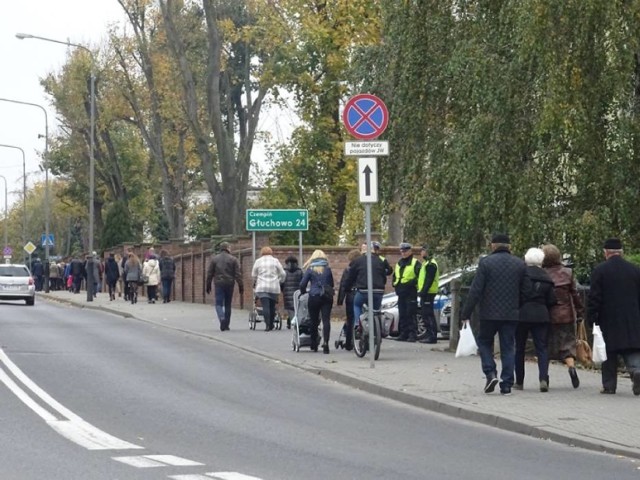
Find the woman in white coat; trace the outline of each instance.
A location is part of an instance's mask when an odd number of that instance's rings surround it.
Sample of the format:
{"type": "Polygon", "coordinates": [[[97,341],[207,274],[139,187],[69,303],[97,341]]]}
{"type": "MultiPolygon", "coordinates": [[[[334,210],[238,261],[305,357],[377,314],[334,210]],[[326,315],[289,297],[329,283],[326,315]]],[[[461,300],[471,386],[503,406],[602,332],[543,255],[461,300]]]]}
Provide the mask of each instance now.
{"type": "Polygon", "coordinates": [[[157,289],[161,279],[159,262],[154,255],[145,261],[143,267],[143,276],[147,290],[148,303],[154,303],[157,299],[157,289]]]}

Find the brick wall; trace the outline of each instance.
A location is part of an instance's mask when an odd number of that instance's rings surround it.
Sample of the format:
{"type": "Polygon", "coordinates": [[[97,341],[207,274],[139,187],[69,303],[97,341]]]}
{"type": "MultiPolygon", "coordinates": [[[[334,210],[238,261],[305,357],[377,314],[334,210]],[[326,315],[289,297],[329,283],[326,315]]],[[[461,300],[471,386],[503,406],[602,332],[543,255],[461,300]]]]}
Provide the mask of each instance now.
{"type": "MultiPolygon", "coordinates": [[[[167,250],[174,259],[176,266],[176,275],[172,295],[173,300],[195,303],[214,304],[214,291],[207,295],[205,289],[206,269],[214,253],[212,249],[221,239],[208,241],[185,243],[178,241],[161,242],[156,244],[124,244],[105,251],[105,256],[112,252],[122,254],[130,247],[142,260],[149,248],[153,246],[158,256],[162,249],[167,250]]],[[[237,289],[234,295],[233,303],[235,307],[250,308],[253,303],[253,296],[251,272],[253,264],[252,249],[252,238],[248,236],[235,239],[224,239],[231,244],[230,250],[240,261],[245,289],[244,298],[240,298],[237,289]]],[[[298,259],[301,267],[306,259],[318,248],[322,249],[327,255],[333,273],[336,289],[339,284],[342,274],[348,263],[347,257],[350,250],[358,247],[314,246],[303,246],[303,260],[298,259]]],[[[286,258],[291,255],[299,257],[299,246],[271,246],[275,256],[284,265],[286,258]]],[[[397,247],[382,248],[382,253],[393,267],[400,257],[397,247]]],[[[259,249],[267,243],[267,237],[256,235],[256,258],[259,257],[259,249]]],[[[392,291],[391,282],[387,281],[387,291],[392,291]]]]}

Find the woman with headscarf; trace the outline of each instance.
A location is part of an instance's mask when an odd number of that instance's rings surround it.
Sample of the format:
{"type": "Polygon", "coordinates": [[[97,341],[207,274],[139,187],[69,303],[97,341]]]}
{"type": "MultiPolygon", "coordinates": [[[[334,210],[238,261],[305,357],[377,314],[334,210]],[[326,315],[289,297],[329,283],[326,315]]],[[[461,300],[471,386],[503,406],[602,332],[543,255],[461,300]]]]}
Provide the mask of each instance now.
{"type": "Polygon", "coordinates": [[[303,270],[305,270],[303,277],[300,283],[300,288],[301,294],[305,294],[309,285],[309,295],[308,306],[310,319],[312,324],[311,331],[311,346],[312,350],[317,351],[318,347],[318,340],[317,335],[321,315],[323,327],[323,340],[322,349],[325,354],[329,354],[330,324],[330,316],[333,303],[334,281],[327,257],[323,251],[318,249],[314,251],[311,256],[304,265],[303,270]]]}

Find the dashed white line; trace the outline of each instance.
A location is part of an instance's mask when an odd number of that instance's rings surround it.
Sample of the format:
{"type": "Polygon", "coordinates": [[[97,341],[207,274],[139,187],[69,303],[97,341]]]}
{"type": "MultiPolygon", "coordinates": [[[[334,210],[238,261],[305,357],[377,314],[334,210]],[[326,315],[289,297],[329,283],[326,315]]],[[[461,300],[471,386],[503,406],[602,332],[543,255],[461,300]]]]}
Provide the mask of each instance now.
{"type": "Polygon", "coordinates": [[[146,468],[165,467],[168,465],[143,457],[145,456],[127,456],[123,457],[112,457],[112,459],[130,466],[138,468],[146,468]]]}
{"type": "Polygon", "coordinates": [[[222,480],[262,480],[257,477],[251,476],[236,472],[214,472],[212,473],[208,473],[206,474],[215,478],[222,480]]]}
{"type": "Polygon", "coordinates": [[[175,466],[200,466],[204,465],[204,464],[183,458],[177,456],[171,455],[145,455],[145,457],[154,460],[162,462],[168,465],[175,466]]]}
{"type": "Polygon", "coordinates": [[[138,468],[148,468],[172,466],[203,466],[204,464],[176,456],[172,455],[143,455],[139,456],[132,456],[112,457],[112,459],[129,465],[138,468]]]}
{"type": "Polygon", "coordinates": [[[262,480],[260,478],[243,474],[236,472],[209,472],[204,475],[198,474],[176,475],[167,477],[174,480],[211,480],[211,478],[222,480],[262,480]]]}

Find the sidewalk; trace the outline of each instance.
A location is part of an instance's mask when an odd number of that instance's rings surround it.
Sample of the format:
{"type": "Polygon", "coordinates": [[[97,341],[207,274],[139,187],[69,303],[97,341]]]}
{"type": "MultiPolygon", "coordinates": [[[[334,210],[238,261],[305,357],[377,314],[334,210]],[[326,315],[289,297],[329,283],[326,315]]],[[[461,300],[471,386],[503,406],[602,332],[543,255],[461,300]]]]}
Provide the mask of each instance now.
{"type": "Polygon", "coordinates": [[[550,393],[538,392],[537,366],[528,362],[524,391],[514,391],[511,396],[502,396],[498,393],[484,394],[482,390],[485,382],[478,356],[455,359],[453,353],[445,351],[449,343],[441,341],[436,345],[412,344],[384,340],[379,360],[370,368],[369,354],[360,360],[351,352],[334,349],[333,342],[338,336],[342,324],[332,324],[331,355],[311,352],[307,347],[296,353],[291,349],[291,331],[286,329],[265,333],[260,323],[255,331],[249,330],[248,311],[233,310],[230,331],[220,332],[213,306],[178,302],[149,304],[143,298],[135,306],[119,298],[111,303],[103,292],[92,302],[86,302],[86,293],[52,292],[48,294],[39,293],[36,302],[46,299],[83,308],[92,308],[209,338],[261,356],[321,375],[326,378],[378,395],[421,408],[519,433],[593,450],[640,458],[640,397],[633,396],[629,378],[619,378],[616,396],[599,394],[601,385],[599,372],[579,370],[581,387],[573,390],[565,366],[554,364],[550,366],[550,393]]]}

